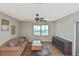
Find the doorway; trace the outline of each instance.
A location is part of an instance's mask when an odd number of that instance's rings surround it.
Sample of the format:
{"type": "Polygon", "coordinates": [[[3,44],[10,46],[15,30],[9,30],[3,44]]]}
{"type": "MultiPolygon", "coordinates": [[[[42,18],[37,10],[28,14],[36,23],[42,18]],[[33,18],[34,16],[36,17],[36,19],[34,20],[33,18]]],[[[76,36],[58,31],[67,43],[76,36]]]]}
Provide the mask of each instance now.
{"type": "Polygon", "coordinates": [[[79,22],[76,22],[76,56],[79,56],[79,22]]]}

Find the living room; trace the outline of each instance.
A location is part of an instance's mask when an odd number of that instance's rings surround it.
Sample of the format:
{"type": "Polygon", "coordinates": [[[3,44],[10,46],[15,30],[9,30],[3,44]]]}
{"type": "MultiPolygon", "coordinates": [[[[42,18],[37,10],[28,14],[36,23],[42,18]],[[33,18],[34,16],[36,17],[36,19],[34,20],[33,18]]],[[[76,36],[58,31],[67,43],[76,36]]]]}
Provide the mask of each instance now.
{"type": "MultiPolygon", "coordinates": [[[[78,45],[76,45],[76,39],[78,39],[78,37],[76,37],[76,33],[77,34],[75,29],[76,29],[78,23],[79,13],[79,9],[78,5],[79,5],[78,3],[74,4],[76,3],[69,4],[71,3],[62,4],[54,3],[56,4],[52,3],[47,3],[43,4],[42,2],[42,4],[36,3],[32,4],[34,3],[25,3],[21,4],[23,3],[18,4],[18,3],[13,4],[9,4],[3,3],[4,4],[0,4],[0,55],[6,55],[10,56],[8,55],[17,56],[15,55],[22,56],[20,55],[28,56],[27,54],[31,54],[29,56],[38,56],[37,53],[31,51],[34,49],[41,50],[41,53],[40,50],[38,54],[41,56],[43,55],[45,56],[67,56],[65,55],[72,56],[79,55],[79,53],[75,51],[78,51],[78,45]],[[58,40],[59,39],[62,39],[59,41],[63,40],[61,41],[66,40],[63,42],[67,42],[67,44],[66,49],[68,46],[68,50],[64,52],[60,51],[62,50],[60,47],[60,49],[55,46],[54,47],[53,39],[57,39],[55,38],[56,36],[58,40]],[[16,48],[15,43],[17,46],[17,38],[20,39],[26,39],[25,42],[22,43],[23,45],[20,49],[20,46],[22,44],[19,44],[19,47],[16,48]],[[32,44],[32,42],[34,46],[37,42],[37,46],[39,42],[39,44],[44,46],[44,49],[43,48],[42,46],[37,48],[33,47],[32,44]],[[46,49],[48,49],[46,54],[48,55],[44,55],[46,51],[47,50],[43,50],[46,49]],[[48,54],[48,50],[49,50],[51,54],[50,55],[48,54]],[[42,21],[41,21],[37,19],[42,19],[42,21]],[[9,42],[9,43],[6,42],[10,41],[9,42]],[[9,45],[10,43],[11,47],[9,45]],[[14,44],[11,43],[13,42],[14,44]],[[16,52],[17,50],[17,54],[16,52]],[[23,52],[20,52],[21,51],[23,52]],[[30,52],[27,52],[28,51],[30,52]],[[69,52],[71,53],[68,53],[69,52]]],[[[78,43],[78,40],[77,41],[78,43]]]]}

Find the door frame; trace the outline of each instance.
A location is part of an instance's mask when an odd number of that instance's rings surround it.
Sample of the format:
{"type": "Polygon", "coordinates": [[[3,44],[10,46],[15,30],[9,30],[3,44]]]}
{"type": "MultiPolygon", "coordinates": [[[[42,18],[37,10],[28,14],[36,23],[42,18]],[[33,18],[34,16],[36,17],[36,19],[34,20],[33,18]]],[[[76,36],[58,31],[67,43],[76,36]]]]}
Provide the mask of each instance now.
{"type": "Polygon", "coordinates": [[[75,20],[74,25],[74,37],[73,48],[73,56],[76,56],[76,24],[77,22],[75,20]]]}
{"type": "Polygon", "coordinates": [[[77,24],[79,21],[79,20],[75,20],[73,21],[74,23],[74,40],[73,44],[74,42],[73,49],[74,49],[73,52],[73,56],[76,56],[76,44],[77,36],[76,38],[77,32],[77,24]]]}

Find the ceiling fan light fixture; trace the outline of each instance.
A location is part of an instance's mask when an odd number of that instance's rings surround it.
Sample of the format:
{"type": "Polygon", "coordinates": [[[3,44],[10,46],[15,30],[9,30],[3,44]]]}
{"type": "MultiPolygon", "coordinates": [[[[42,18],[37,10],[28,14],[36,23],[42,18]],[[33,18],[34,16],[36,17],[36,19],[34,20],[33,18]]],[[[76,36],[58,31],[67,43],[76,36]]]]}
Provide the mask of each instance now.
{"type": "Polygon", "coordinates": [[[37,22],[41,22],[39,21],[44,22],[46,22],[46,20],[42,20],[45,18],[41,17],[41,18],[38,17],[39,15],[37,12],[35,20],[37,22]]]}
{"type": "Polygon", "coordinates": [[[37,12],[36,16],[40,15],[38,14],[37,12]]]}

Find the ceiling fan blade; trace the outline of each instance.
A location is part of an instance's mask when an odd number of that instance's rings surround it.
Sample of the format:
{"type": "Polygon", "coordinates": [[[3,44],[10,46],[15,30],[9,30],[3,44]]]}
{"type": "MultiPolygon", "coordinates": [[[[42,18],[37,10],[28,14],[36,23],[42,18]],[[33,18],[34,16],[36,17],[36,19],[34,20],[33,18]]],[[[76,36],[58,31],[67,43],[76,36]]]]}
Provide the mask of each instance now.
{"type": "Polygon", "coordinates": [[[45,19],[43,17],[39,19],[45,19]]]}
{"type": "Polygon", "coordinates": [[[35,21],[38,22],[40,20],[37,18],[35,18],[35,21]]]}
{"type": "Polygon", "coordinates": [[[45,20],[40,19],[40,21],[44,22],[48,22],[45,20]]]}

